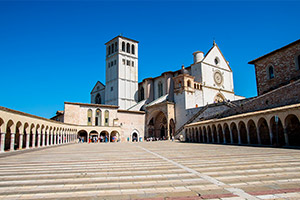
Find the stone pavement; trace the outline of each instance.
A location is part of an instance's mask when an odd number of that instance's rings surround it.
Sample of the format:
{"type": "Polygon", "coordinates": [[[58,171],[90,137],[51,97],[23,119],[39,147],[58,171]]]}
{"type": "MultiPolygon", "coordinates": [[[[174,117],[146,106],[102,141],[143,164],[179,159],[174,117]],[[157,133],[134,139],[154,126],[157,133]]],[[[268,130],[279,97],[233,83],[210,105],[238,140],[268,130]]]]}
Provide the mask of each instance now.
{"type": "Polygon", "coordinates": [[[96,144],[76,144],[54,147],[0,158],[0,199],[107,199],[153,199],[157,200],[166,199],[221,199],[225,200],[256,199],[300,199],[300,150],[221,145],[182,143],[165,141],[167,142],[96,144]]]}

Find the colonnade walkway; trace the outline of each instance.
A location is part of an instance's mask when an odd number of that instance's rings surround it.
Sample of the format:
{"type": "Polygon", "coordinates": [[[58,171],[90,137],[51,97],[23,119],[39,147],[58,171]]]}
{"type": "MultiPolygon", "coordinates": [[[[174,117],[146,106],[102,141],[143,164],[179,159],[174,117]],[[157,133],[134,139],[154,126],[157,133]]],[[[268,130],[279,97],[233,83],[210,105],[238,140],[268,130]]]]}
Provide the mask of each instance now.
{"type": "Polygon", "coordinates": [[[226,200],[255,199],[300,199],[300,150],[287,149],[206,144],[198,144],[163,141],[158,142],[99,144],[74,144],[52,147],[15,155],[0,157],[0,199],[130,199],[162,199],[169,197],[168,199],[222,199],[226,200]]]}

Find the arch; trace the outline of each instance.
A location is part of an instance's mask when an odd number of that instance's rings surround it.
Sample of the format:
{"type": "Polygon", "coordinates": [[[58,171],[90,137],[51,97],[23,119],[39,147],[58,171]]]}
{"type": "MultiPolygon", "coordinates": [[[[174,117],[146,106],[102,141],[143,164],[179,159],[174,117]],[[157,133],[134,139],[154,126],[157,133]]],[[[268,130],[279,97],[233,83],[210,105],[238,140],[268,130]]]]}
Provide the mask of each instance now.
{"type": "Polygon", "coordinates": [[[219,123],[217,126],[217,128],[219,137],[219,141],[220,143],[224,143],[224,141],[222,127],[219,123]]]}
{"type": "Polygon", "coordinates": [[[88,109],[87,114],[87,125],[90,125],[91,127],[92,123],[92,110],[90,109],[88,109]]]}
{"type": "Polygon", "coordinates": [[[101,111],[98,107],[95,112],[95,126],[101,126],[101,111]]]}
{"type": "Polygon", "coordinates": [[[284,146],[285,144],[284,131],[282,122],[280,118],[278,116],[278,123],[275,122],[275,116],[273,116],[270,120],[270,129],[272,133],[273,137],[271,141],[272,146],[273,145],[280,146],[284,146]]]}
{"type": "Polygon", "coordinates": [[[10,119],[7,123],[6,127],[5,142],[4,146],[4,150],[11,150],[11,134],[14,129],[14,122],[11,120],[10,119]]]}
{"type": "Polygon", "coordinates": [[[268,145],[270,145],[271,144],[270,135],[268,124],[265,118],[260,118],[258,122],[259,135],[260,137],[261,144],[268,145]]]}
{"type": "Polygon", "coordinates": [[[238,136],[238,132],[236,124],[233,122],[232,122],[230,126],[230,127],[232,134],[232,141],[233,139],[232,143],[238,144],[239,142],[238,136]]]}
{"type": "Polygon", "coordinates": [[[131,53],[134,54],[135,54],[135,47],[133,43],[131,46],[131,53]]]}
{"type": "Polygon", "coordinates": [[[144,100],[145,96],[144,98],[144,87],[141,87],[140,94],[140,100],[144,100]]]}
{"type": "Polygon", "coordinates": [[[212,143],[212,132],[210,126],[208,126],[207,129],[208,139],[208,143],[212,143]]]}
{"type": "Polygon", "coordinates": [[[20,134],[23,134],[22,129],[22,124],[19,120],[16,124],[15,136],[14,145],[14,149],[16,150],[20,148],[20,134]]]}
{"type": "Polygon", "coordinates": [[[25,121],[23,128],[23,139],[22,144],[23,148],[27,148],[27,143],[30,142],[26,140],[29,139],[31,138],[29,137],[28,139],[28,135],[27,137],[28,133],[30,136],[30,132],[28,132],[29,128],[29,124],[26,122],[25,121]]]}
{"type": "Polygon", "coordinates": [[[147,128],[149,132],[148,138],[149,137],[153,136],[156,140],[167,139],[168,137],[167,132],[168,126],[167,121],[168,123],[166,116],[163,112],[159,110],[160,111],[156,111],[151,114],[153,117],[150,116],[149,118],[151,119],[148,123],[147,128]],[[150,135],[151,134],[153,135],[150,135]]]}
{"type": "Polygon", "coordinates": [[[101,97],[100,93],[97,93],[97,94],[95,98],[95,104],[101,104],[101,97]]]}
{"type": "Polygon", "coordinates": [[[139,140],[139,138],[138,140],[139,136],[137,132],[135,130],[131,135],[131,141],[134,142],[138,142],[139,140]]]}
{"type": "Polygon", "coordinates": [[[89,137],[89,143],[97,143],[98,142],[99,134],[97,131],[93,130],[91,132],[90,130],[89,137]]]}
{"type": "Polygon", "coordinates": [[[214,103],[224,102],[226,99],[224,95],[220,93],[216,94],[216,96],[214,98],[214,103]]]}
{"type": "Polygon", "coordinates": [[[288,139],[288,142],[289,146],[300,146],[300,124],[299,120],[297,116],[293,114],[289,114],[285,119],[286,131],[288,139]]]}
{"type": "Polygon", "coordinates": [[[216,127],[213,123],[212,127],[213,141],[214,143],[218,143],[218,135],[216,129],[216,127]]]}
{"type": "Polygon", "coordinates": [[[187,82],[187,87],[191,87],[191,81],[189,79],[187,82]]]}
{"type": "Polygon", "coordinates": [[[125,52],[125,42],[123,40],[122,45],[122,51],[125,52]]]}
{"type": "Polygon", "coordinates": [[[203,143],[204,142],[203,138],[204,138],[203,134],[202,129],[203,128],[199,127],[199,133],[200,141],[198,142],[203,143]]]}
{"type": "Polygon", "coordinates": [[[120,142],[120,133],[119,135],[118,131],[112,131],[110,135],[110,142],[120,142]]]}
{"type": "Polygon", "coordinates": [[[200,137],[199,132],[197,126],[195,129],[196,138],[196,142],[199,143],[200,141],[200,137]]]}
{"type": "Polygon", "coordinates": [[[225,135],[225,140],[227,144],[232,142],[231,141],[231,140],[229,127],[227,123],[226,122],[223,126],[223,128],[225,135]]]}
{"type": "Polygon", "coordinates": [[[105,126],[109,126],[109,112],[107,109],[105,112],[105,126]]]}
{"type": "Polygon", "coordinates": [[[163,95],[163,85],[161,81],[159,81],[158,86],[158,97],[164,96],[163,95]]]}
{"type": "Polygon", "coordinates": [[[247,135],[247,131],[245,123],[242,121],[240,121],[238,125],[240,134],[241,142],[243,144],[247,144],[248,142],[247,135]]]}
{"type": "Polygon", "coordinates": [[[101,132],[100,135],[100,142],[106,142],[104,143],[109,142],[109,135],[108,131],[105,131],[105,130],[101,132]]]}
{"type": "Polygon", "coordinates": [[[251,119],[250,119],[247,124],[248,132],[249,132],[250,144],[258,144],[258,138],[256,126],[255,122],[251,119]]]}
{"type": "Polygon", "coordinates": [[[173,119],[170,119],[169,123],[169,127],[170,137],[173,138],[174,138],[175,130],[175,123],[173,119]]]}
{"type": "Polygon", "coordinates": [[[83,142],[87,142],[88,136],[88,134],[86,130],[81,130],[79,131],[78,131],[77,135],[80,141],[83,142]]]}
{"type": "Polygon", "coordinates": [[[273,79],[275,77],[274,72],[274,68],[271,64],[268,68],[268,79],[273,79]]]}
{"type": "Polygon", "coordinates": [[[130,44],[128,42],[126,45],[126,49],[127,51],[125,52],[130,53],[130,44]]]}

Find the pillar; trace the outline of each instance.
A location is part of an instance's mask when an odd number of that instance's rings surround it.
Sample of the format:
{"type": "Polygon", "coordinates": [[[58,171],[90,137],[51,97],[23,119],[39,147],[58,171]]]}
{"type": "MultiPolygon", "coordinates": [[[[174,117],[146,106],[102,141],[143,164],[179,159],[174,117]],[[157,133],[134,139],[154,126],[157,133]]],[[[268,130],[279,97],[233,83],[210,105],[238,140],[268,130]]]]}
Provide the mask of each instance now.
{"type": "Polygon", "coordinates": [[[223,137],[223,143],[226,144],[227,143],[225,135],[225,129],[223,127],[222,131],[223,137]]]}
{"type": "Polygon", "coordinates": [[[14,151],[15,135],[15,133],[11,133],[11,140],[10,147],[10,151],[14,151]]]}
{"type": "Polygon", "coordinates": [[[259,129],[260,128],[256,127],[257,132],[258,144],[262,145],[261,144],[261,141],[259,129]]]}
{"type": "Polygon", "coordinates": [[[38,139],[37,137],[38,144],[37,142],[37,147],[40,147],[41,135],[41,133],[38,133],[38,139]]]}
{"type": "Polygon", "coordinates": [[[250,144],[251,143],[250,140],[250,135],[249,130],[250,129],[246,128],[247,136],[247,143],[250,144]]]}
{"type": "Polygon", "coordinates": [[[237,126],[238,138],[238,144],[241,144],[241,138],[240,134],[240,130],[237,126]]]}
{"type": "Polygon", "coordinates": [[[43,132],[42,135],[42,146],[45,146],[45,138],[47,134],[45,133],[47,132],[43,132]]]}
{"type": "Polygon", "coordinates": [[[53,131],[51,131],[53,130],[49,131],[50,137],[50,145],[53,145],[53,131]]]}
{"type": "Polygon", "coordinates": [[[230,142],[232,145],[233,141],[233,136],[231,128],[229,128],[230,134],[230,140],[231,140],[230,142]]]}
{"type": "Polygon", "coordinates": [[[20,133],[19,136],[19,149],[23,149],[23,138],[24,136],[22,135],[25,135],[20,133]]]}
{"type": "Polygon", "coordinates": [[[287,128],[282,129],[284,130],[284,131],[285,145],[288,146],[289,146],[289,142],[288,135],[287,128]]]}
{"type": "Polygon", "coordinates": [[[0,150],[2,154],[4,152],[5,138],[5,133],[1,133],[0,138],[1,136],[1,142],[0,140],[1,144],[0,143],[1,146],[1,150],[0,150]]]}
{"type": "Polygon", "coordinates": [[[54,136],[54,145],[58,144],[57,143],[57,135],[54,133],[53,132],[54,136]]]}
{"type": "Polygon", "coordinates": [[[35,132],[31,132],[33,133],[32,136],[32,148],[36,147],[35,146],[36,137],[36,133],[35,132]]]}
{"type": "Polygon", "coordinates": [[[28,134],[26,134],[26,149],[29,149],[30,139],[30,133],[28,134]]]}

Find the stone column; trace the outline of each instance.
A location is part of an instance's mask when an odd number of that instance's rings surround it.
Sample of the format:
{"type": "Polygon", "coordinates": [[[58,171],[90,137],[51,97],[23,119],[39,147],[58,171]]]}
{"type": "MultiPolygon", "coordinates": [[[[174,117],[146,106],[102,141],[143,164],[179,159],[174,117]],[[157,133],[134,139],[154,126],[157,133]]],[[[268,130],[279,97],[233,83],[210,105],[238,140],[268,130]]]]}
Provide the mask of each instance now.
{"type": "Polygon", "coordinates": [[[231,128],[229,128],[230,134],[230,141],[231,139],[230,143],[233,144],[233,136],[231,128]]]}
{"type": "Polygon", "coordinates": [[[10,147],[10,151],[14,151],[15,135],[15,133],[11,133],[11,140],[10,147]]]}
{"type": "Polygon", "coordinates": [[[223,127],[222,131],[223,135],[223,143],[226,144],[227,143],[225,135],[225,129],[223,127]]]}
{"type": "Polygon", "coordinates": [[[50,137],[49,135],[50,139],[50,143],[48,144],[53,145],[53,130],[51,130],[50,132],[49,130],[50,137]]]}
{"type": "Polygon", "coordinates": [[[30,139],[30,133],[28,134],[27,132],[26,137],[26,149],[29,149],[30,139]]]}
{"type": "Polygon", "coordinates": [[[45,133],[47,132],[43,132],[42,135],[42,145],[44,148],[45,144],[45,138],[47,134],[45,133]]]}
{"type": "Polygon", "coordinates": [[[53,132],[54,136],[54,145],[58,144],[57,143],[57,135],[54,133],[53,132]]]}
{"type": "Polygon", "coordinates": [[[241,139],[240,130],[237,126],[238,138],[238,144],[241,144],[241,139]]]}
{"type": "Polygon", "coordinates": [[[49,146],[49,141],[50,133],[49,129],[46,133],[46,146],[49,146]]]}
{"type": "Polygon", "coordinates": [[[36,140],[36,134],[37,133],[33,132],[32,137],[32,148],[36,147],[35,146],[36,140]]]}
{"type": "Polygon", "coordinates": [[[285,141],[285,145],[288,146],[289,146],[289,142],[288,135],[287,128],[283,128],[285,141]]]}
{"type": "Polygon", "coordinates": [[[250,139],[250,135],[249,130],[250,129],[246,128],[247,136],[247,143],[250,144],[251,143],[250,139]]]}
{"type": "Polygon", "coordinates": [[[23,134],[20,134],[19,137],[19,149],[23,149],[23,134]]]}
{"type": "Polygon", "coordinates": [[[41,133],[38,133],[38,137],[37,141],[38,139],[37,147],[38,147],[42,146],[40,145],[41,139],[41,133]]]}
{"type": "Polygon", "coordinates": [[[0,141],[1,143],[0,146],[1,144],[1,148],[0,152],[3,153],[4,152],[5,138],[5,133],[1,133],[0,138],[1,136],[1,141],[0,141]]]}
{"type": "Polygon", "coordinates": [[[259,129],[258,127],[256,128],[257,132],[258,144],[261,144],[261,141],[259,129]]]}

